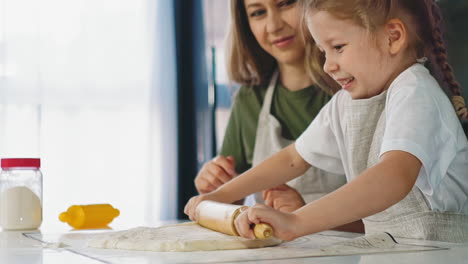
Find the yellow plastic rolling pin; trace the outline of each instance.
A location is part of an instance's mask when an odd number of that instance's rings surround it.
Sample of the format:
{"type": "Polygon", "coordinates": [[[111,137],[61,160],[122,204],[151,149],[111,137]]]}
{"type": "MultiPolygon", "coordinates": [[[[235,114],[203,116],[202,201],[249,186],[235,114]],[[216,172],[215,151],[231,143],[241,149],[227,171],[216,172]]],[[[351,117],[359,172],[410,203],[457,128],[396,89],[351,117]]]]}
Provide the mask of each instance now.
{"type": "MultiPolygon", "coordinates": [[[[207,228],[213,230],[226,234],[234,236],[239,236],[234,224],[236,217],[241,213],[244,208],[247,208],[247,206],[242,206],[229,204],[225,204],[212,201],[203,201],[198,205],[196,209],[197,219],[197,223],[202,226],[207,228]]],[[[266,239],[272,236],[273,232],[272,228],[269,224],[261,223],[255,225],[254,229],[254,233],[257,239],[266,239]]]]}
{"type": "Polygon", "coordinates": [[[115,217],[119,216],[120,212],[118,209],[116,209],[109,204],[93,204],[89,205],[76,205],[70,206],[66,212],[62,212],[59,216],[60,221],[68,223],[71,226],[76,229],[91,229],[106,228],[108,224],[112,222],[115,217]]]}

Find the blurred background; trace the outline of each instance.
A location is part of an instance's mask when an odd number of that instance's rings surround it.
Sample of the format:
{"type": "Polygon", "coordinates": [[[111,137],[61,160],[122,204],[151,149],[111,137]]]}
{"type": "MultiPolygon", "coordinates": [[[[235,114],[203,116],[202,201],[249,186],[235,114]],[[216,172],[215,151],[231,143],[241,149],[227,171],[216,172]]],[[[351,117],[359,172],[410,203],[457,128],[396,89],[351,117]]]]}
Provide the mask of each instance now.
{"type": "MultiPolygon", "coordinates": [[[[222,142],[232,98],[238,86],[228,80],[225,72],[224,43],[229,21],[229,1],[212,0],[172,1],[130,0],[0,0],[0,157],[41,157],[44,177],[44,226],[56,224],[58,214],[73,204],[110,203],[121,211],[121,216],[115,220],[124,226],[153,225],[159,221],[184,218],[182,210],[187,200],[195,194],[193,180],[200,166],[214,156],[222,142]]],[[[468,2],[464,0],[445,0],[440,2],[447,20],[446,31],[450,54],[457,78],[465,88],[464,95],[468,99],[468,37],[466,30],[468,23],[468,2]]]]}

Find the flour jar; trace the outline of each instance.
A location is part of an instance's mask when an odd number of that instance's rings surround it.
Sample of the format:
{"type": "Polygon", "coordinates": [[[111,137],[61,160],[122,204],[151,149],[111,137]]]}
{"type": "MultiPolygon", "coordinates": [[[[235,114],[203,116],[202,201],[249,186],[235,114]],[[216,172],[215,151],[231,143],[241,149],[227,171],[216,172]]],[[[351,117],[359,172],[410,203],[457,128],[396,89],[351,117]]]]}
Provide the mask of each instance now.
{"type": "Polygon", "coordinates": [[[0,174],[0,227],[7,230],[15,230],[36,229],[42,224],[42,174],[40,170],[40,158],[5,158],[1,160],[1,166],[2,170],[0,174]]]}

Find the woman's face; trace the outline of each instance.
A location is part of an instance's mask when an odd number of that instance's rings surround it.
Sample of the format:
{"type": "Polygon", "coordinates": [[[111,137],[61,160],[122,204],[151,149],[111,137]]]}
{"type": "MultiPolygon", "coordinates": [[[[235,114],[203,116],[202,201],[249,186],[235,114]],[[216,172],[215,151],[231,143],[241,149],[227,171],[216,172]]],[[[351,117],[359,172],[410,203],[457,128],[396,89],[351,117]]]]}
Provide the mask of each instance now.
{"type": "Polygon", "coordinates": [[[252,32],[260,46],[277,60],[279,64],[292,64],[303,63],[304,55],[305,54],[304,45],[299,33],[300,24],[299,11],[297,7],[297,0],[244,0],[245,7],[249,24],[252,32]]]}

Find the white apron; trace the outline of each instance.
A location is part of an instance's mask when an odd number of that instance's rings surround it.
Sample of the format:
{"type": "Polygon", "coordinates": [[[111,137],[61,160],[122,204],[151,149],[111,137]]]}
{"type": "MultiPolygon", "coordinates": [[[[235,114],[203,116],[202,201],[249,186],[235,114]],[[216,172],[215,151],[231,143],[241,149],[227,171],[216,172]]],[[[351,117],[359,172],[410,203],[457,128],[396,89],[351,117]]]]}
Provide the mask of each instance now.
{"type": "MultiPolygon", "coordinates": [[[[409,194],[400,202],[381,212],[363,219],[366,234],[387,232],[397,237],[455,242],[468,242],[468,216],[456,213],[432,211],[419,188],[415,185],[409,194]]],[[[348,157],[353,160],[349,163],[351,173],[350,180],[356,177],[366,169],[378,163],[380,151],[386,123],[385,109],[386,92],[375,97],[364,100],[352,100],[345,110],[346,115],[345,133],[348,149],[348,157]]]]}
{"type": "MultiPolygon", "coordinates": [[[[279,122],[274,116],[270,114],[271,110],[272,100],[278,77],[278,72],[275,72],[270,81],[259,116],[252,162],[254,167],[266,159],[284,148],[295,141],[282,138],[282,128],[279,122]]],[[[311,168],[303,175],[292,180],[287,183],[290,187],[295,188],[302,196],[305,202],[309,203],[337,189],[346,183],[346,179],[344,175],[335,174],[323,171],[316,168],[311,168]]],[[[246,198],[245,204],[250,206],[256,203],[263,203],[262,193],[261,192],[251,195],[246,198]]]]}

